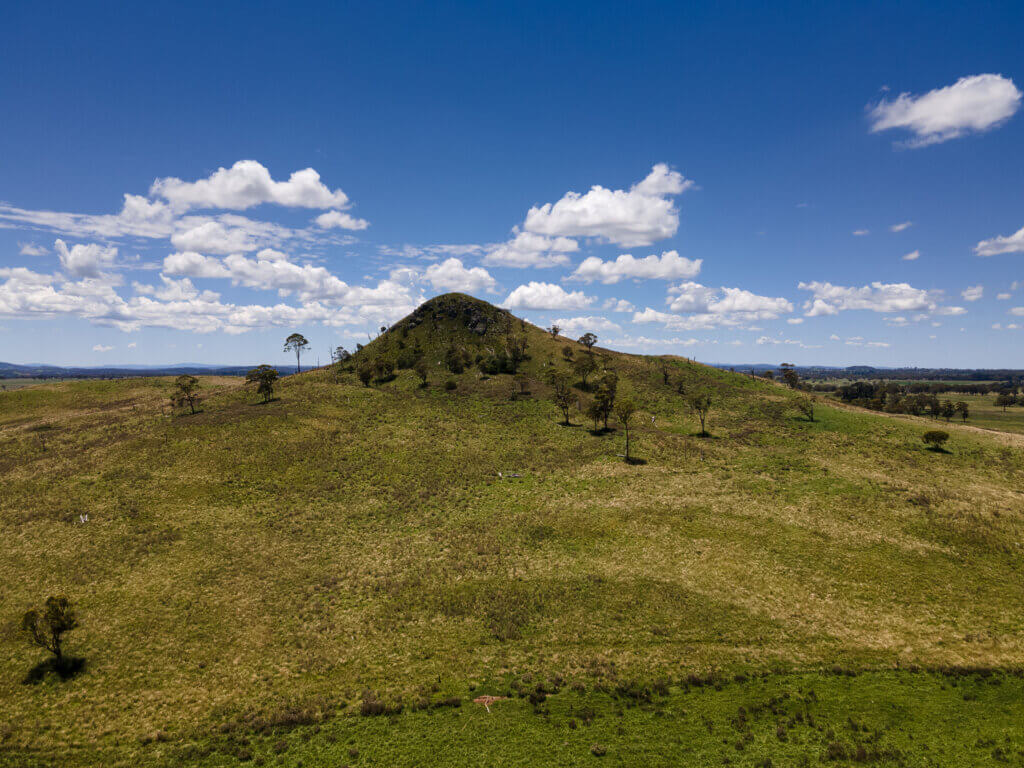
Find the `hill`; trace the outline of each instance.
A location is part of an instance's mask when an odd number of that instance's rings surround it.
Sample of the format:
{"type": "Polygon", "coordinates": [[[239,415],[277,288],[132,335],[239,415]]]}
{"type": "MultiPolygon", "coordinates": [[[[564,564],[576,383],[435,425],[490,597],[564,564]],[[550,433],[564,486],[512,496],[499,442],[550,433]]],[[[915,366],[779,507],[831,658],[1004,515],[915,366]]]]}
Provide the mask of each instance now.
{"type": "Polygon", "coordinates": [[[429,302],[340,365],[287,377],[267,405],[235,378],[203,378],[206,400],[196,416],[168,412],[169,378],[66,382],[0,393],[0,765],[581,765],[595,763],[670,765],[801,765],[847,757],[880,765],[978,765],[1020,759],[1024,708],[1021,557],[1024,466],[1018,444],[952,424],[947,454],[925,450],[920,437],[927,424],[818,403],[812,422],[793,408],[796,395],[777,384],[676,359],[627,355],[595,347],[596,357],[640,404],[635,452],[645,463],[625,464],[621,429],[593,433],[578,413],[567,428],[548,397],[547,372],[588,351],[471,297],[448,295],[429,302]],[[21,682],[43,655],[17,632],[22,612],[58,592],[73,600],[82,626],[67,636],[68,652],[85,658],[85,670],[68,681],[21,682]],[[516,374],[480,372],[498,362],[512,335],[527,342],[516,374]],[[701,438],[686,395],[711,391],[710,437],[701,438]],[[427,362],[427,387],[404,355],[408,349],[427,362]],[[453,351],[470,362],[457,374],[447,364],[453,351]],[[363,366],[375,369],[368,387],[358,377],[363,366]]]}

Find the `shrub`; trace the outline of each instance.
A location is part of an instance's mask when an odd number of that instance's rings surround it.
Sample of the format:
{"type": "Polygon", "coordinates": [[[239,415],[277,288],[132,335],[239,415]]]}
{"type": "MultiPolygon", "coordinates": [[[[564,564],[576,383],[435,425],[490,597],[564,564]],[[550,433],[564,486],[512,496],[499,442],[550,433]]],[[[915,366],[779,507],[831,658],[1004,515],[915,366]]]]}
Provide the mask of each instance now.
{"type": "Polygon", "coordinates": [[[445,389],[449,391],[456,390],[457,388],[457,382],[452,379],[448,379],[445,384],[445,389]]]}
{"type": "Polygon", "coordinates": [[[943,444],[948,440],[949,436],[947,432],[940,430],[930,430],[922,435],[922,440],[929,445],[929,449],[938,452],[943,450],[943,444]]]}

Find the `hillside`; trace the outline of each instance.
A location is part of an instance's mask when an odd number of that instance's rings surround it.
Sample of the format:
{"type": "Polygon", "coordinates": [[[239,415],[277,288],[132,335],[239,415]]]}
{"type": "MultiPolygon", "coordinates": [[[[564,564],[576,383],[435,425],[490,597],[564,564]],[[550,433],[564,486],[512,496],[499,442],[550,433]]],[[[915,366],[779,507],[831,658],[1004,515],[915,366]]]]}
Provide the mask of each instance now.
{"type": "Polygon", "coordinates": [[[206,400],[196,416],[169,413],[170,378],[52,383],[0,395],[0,765],[585,765],[599,761],[661,765],[800,765],[848,756],[886,765],[995,765],[1023,754],[1024,585],[1021,563],[1024,464],[1019,447],[953,424],[947,454],[924,450],[921,423],[819,404],[810,422],[793,407],[795,394],[776,384],[674,358],[650,358],[594,348],[600,362],[639,403],[635,465],[623,462],[621,429],[594,434],[578,412],[566,428],[550,399],[545,373],[587,350],[472,298],[452,293],[427,303],[342,364],[285,378],[267,405],[237,378],[203,378],[206,400]],[[72,599],[82,625],[67,637],[68,651],[86,659],[85,671],[70,680],[21,683],[43,655],[17,632],[23,611],[60,592],[72,599]],[[503,349],[510,333],[527,341],[518,376],[479,370],[503,349]],[[701,438],[686,394],[711,391],[710,437],[701,438]],[[364,387],[358,371],[383,359],[396,366],[364,387]],[[472,362],[455,374],[445,364],[453,348],[472,362]],[[408,351],[427,362],[428,387],[409,364],[408,351]],[[509,697],[483,706],[471,701],[481,695],[509,697]]]}

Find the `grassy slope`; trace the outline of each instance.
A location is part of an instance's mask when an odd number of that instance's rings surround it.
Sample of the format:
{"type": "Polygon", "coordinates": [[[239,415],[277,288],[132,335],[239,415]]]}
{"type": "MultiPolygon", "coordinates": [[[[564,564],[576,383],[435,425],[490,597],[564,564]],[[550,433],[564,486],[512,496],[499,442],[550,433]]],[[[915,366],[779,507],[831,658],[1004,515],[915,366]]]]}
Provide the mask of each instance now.
{"type": "MultiPolygon", "coordinates": [[[[476,691],[507,693],[510,681],[563,679],[585,690],[551,696],[549,716],[517,701],[494,706],[515,723],[501,749],[530,765],[530,742],[571,745],[562,763],[593,757],[579,745],[600,737],[613,752],[687,732],[664,712],[686,709],[712,720],[707,749],[719,750],[729,708],[760,700],[752,682],[705,694],[677,689],[653,711],[631,708],[620,726],[601,716],[567,742],[556,713],[583,695],[598,712],[622,708],[610,691],[625,680],[685,679],[687,674],[812,670],[832,666],[884,670],[898,665],[1016,667],[1024,662],[1020,450],[954,425],[950,455],[923,451],[918,423],[824,407],[810,424],[784,407],[789,393],[774,385],[674,360],[672,377],[715,388],[714,439],[702,440],[674,388],[663,385],[657,361],[605,353],[645,406],[637,467],[621,463],[622,436],[561,427],[537,380],[530,398],[510,400],[511,378],[459,375],[459,390],[420,389],[410,371],[375,389],[324,369],[282,381],[279,400],[263,406],[231,379],[204,381],[210,395],[201,415],[170,417],[163,412],[169,380],[74,382],[0,394],[0,585],[0,763],[38,754],[43,765],[66,749],[81,763],[193,759],[226,765],[250,752],[273,761],[340,764],[354,738],[385,764],[413,764],[456,726],[487,743],[492,722],[474,708],[407,714],[395,720],[341,716],[314,726],[332,713],[351,711],[367,687],[389,705],[476,691]],[[68,644],[88,659],[87,672],[70,683],[23,686],[18,681],[39,657],[15,632],[23,609],[59,590],[73,598],[83,622],[68,644]],[[301,749],[275,753],[278,737],[239,736],[274,722],[306,722],[301,749]]],[[[955,751],[983,742],[986,756],[1007,737],[1006,718],[1021,717],[1021,683],[1010,677],[989,711],[973,704],[978,735],[929,732],[929,710],[951,717],[961,700],[934,675],[888,676],[889,705],[907,713],[897,741],[915,732],[955,751]]],[[[828,675],[814,679],[836,723],[812,730],[806,753],[815,755],[872,694],[872,677],[844,683],[828,675]]],[[[534,380],[565,343],[529,327],[534,380]]],[[[798,695],[803,677],[781,676],[762,684],[798,695]]],[[[406,335],[437,353],[440,347],[423,324],[406,335]]],[[[753,761],[757,751],[730,748],[733,762],[753,761]]],[[[363,353],[378,354],[398,336],[388,334],[363,353]]],[[[455,736],[445,757],[460,763],[455,736]]]]}

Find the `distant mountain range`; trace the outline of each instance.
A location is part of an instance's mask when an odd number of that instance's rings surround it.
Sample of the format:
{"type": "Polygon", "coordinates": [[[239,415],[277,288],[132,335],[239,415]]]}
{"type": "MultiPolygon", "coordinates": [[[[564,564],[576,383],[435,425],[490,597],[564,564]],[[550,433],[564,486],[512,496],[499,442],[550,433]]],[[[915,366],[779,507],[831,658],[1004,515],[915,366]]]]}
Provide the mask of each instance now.
{"type": "MultiPolygon", "coordinates": [[[[843,367],[837,366],[798,366],[794,368],[802,379],[834,378],[839,379],[939,380],[978,381],[999,381],[1024,377],[1024,369],[968,369],[946,368],[880,367],[860,365],[843,367]]],[[[710,364],[717,368],[745,373],[759,373],[767,370],[778,371],[778,364],[710,364]]]]}
{"type": "MultiPolygon", "coordinates": [[[[66,367],[43,364],[17,364],[0,362],[0,379],[11,378],[116,378],[138,376],[153,376],[186,374],[199,375],[217,375],[240,376],[252,369],[255,365],[233,365],[223,366],[194,363],[181,363],[161,366],[133,365],[102,366],[94,367],[66,367]]],[[[283,375],[294,373],[294,366],[279,366],[278,370],[283,375]]]]}

